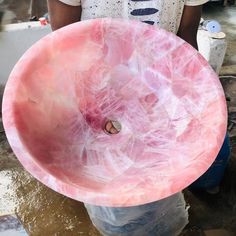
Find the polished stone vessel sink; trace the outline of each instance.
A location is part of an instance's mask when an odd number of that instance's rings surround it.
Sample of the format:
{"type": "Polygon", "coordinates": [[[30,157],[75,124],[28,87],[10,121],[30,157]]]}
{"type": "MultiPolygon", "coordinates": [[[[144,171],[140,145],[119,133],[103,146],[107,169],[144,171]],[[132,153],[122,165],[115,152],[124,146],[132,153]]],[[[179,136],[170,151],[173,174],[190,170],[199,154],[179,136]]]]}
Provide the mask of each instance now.
{"type": "Polygon", "coordinates": [[[110,206],[133,206],[162,199],[184,189],[206,171],[215,159],[223,142],[226,131],[227,112],[224,94],[218,78],[208,64],[198,52],[185,42],[174,35],[165,31],[139,22],[107,19],[97,19],[73,24],[50,34],[38,42],[24,54],[13,70],[6,87],[3,104],[3,122],[10,145],[25,169],[41,182],[58,192],[77,200],[92,204],[110,206]]]}

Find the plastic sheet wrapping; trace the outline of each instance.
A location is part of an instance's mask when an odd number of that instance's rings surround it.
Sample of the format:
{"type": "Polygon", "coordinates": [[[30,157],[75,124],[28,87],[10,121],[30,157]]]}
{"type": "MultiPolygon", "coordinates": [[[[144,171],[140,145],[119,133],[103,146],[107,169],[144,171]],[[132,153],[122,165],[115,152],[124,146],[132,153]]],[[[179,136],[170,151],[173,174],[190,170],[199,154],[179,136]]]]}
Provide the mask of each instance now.
{"type": "Polygon", "coordinates": [[[97,206],[85,204],[90,218],[97,229],[105,236],[165,236],[174,236],[179,234],[188,223],[188,213],[185,201],[182,193],[178,193],[163,200],[147,204],[134,207],[122,207],[120,208],[97,206]]]}
{"type": "Polygon", "coordinates": [[[3,103],[3,121],[9,143],[23,166],[35,177],[43,183],[56,191],[74,199],[94,205],[117,207],[127,207],[141,205],[163,199],[183,190],[206,171],[213,162],[223,142],[226,130],[227,113],[224,93],[218,77],[203,57],[187,43],[173,34],[162,29],[139,22],[117,19],[96,19],[73,24],[47,35],[26,52],[13,69],[5,89],[3,103]]]}

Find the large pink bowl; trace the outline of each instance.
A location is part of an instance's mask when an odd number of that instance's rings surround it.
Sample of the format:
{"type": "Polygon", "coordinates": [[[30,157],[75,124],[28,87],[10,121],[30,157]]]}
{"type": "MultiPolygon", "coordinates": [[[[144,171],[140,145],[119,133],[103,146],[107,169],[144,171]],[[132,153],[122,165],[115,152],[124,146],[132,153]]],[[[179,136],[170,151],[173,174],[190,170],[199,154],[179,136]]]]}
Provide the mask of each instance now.
{"type": "Polygon", "coordinates": [[[74,24],[52,33],[45,37],[28,50],[13,69],[6,87],[3,104],[3,119],[7,137],[13,150],[25,168],[40,181],[54,190],[77,200],[92,204],[111,206],[133,206],[159,200],[184,189],[206,171],[214,160],[223,142],[226,130],[227,115],[224,94],[217,76],[198,52],[185,42],[174,35],[165,31],[139,22],[105,19],[98,19],[74,24]],[[117,134],[109,135],[103,129],[108,120],[118,121],[122,130],[117,134]]]}

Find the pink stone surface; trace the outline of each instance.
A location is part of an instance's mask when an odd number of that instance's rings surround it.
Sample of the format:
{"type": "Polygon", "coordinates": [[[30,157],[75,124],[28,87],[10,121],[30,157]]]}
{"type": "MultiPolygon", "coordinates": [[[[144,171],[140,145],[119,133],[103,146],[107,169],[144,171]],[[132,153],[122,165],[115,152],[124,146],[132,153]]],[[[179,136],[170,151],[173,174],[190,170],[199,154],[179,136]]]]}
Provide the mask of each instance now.
{"type": "Polygon", "coordinates": [[[221,85],[216,75],[200,54],[185,42],[170,33],[139,22],[105,19],[98,19],[74,24],[50,34],[38,42],[24,54],[13,70],[6,87],[3,103],[3,121],[9,143],[23,166],[35,177],[43,183],[58,192],[80,201],[97,205],[116,206],[133,206],[162,199],[184,189],[206,171],[214,160],[223,142],[226,130],[227,113],[224,95],[221,85]],[[106,134],[103,129],[106,120],[116,120],[122,125],[121,133],[113,135],[106,134]]]}

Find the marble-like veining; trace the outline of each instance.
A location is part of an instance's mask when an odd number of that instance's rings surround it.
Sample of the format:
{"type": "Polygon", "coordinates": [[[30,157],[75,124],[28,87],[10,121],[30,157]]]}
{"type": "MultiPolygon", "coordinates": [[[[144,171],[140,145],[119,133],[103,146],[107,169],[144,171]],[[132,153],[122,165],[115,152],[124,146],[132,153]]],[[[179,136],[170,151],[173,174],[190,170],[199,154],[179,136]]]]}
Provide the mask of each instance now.
{"type": "Polygon", "coordinates": [[[3,119],[6,132],[10,145],[23,166],[35,177],[54,190],[72,198],[92,204],[111,206],[133,206],[158,200],[180,191],[190,184],[206,171],[214,160],[223,142],[226,130],[227,113],[223,90],[217,76],[200,54],[189,45],[173,34],[149,25],[133,21],[98,19],[73,24],[48,35],[27,51],[14,68],[7,84],[3,101],[3,119]],[[118,121],[121,126],[120,132],[111,135],[104,131],[105,123],[110,120],[118,121]]]}

